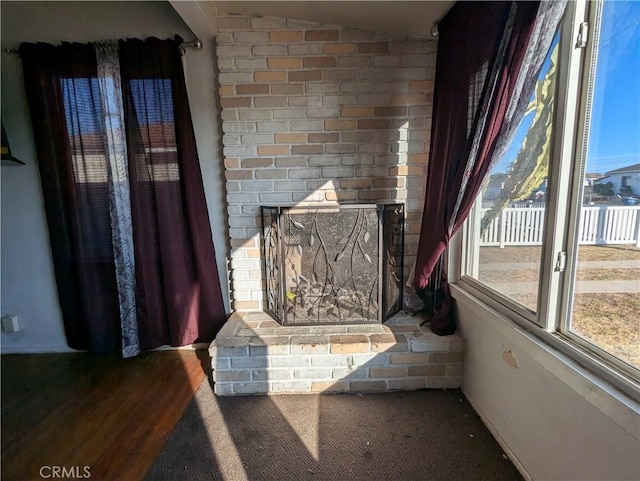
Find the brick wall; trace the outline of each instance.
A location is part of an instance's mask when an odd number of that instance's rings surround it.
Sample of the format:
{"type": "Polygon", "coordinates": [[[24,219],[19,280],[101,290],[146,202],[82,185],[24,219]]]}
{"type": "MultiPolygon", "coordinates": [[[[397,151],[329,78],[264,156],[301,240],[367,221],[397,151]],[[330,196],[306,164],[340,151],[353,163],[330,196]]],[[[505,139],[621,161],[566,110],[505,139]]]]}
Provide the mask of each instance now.
{"type": "Polygon", "coordinates": [[[231,283],[233,308],[241,310],[261,309],[263,296],[260,266],[260,205],[287,205],[322,202],[363,202],[402,201],[406,207],[406,273],[414,261],[423,203],[430,130],[436,43],[430,40],[393,37],[370,31],[282,19],[230,15],[219,18],[218,55],[220,98],[222,109],[225,168],[231,249],[231,283]]]}

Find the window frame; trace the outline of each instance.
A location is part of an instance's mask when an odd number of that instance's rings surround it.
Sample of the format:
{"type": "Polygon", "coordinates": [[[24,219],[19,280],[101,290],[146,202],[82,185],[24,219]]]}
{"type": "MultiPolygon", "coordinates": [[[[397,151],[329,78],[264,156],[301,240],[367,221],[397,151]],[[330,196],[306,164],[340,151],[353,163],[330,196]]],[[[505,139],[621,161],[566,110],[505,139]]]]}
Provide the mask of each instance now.
{"type": "Polygon", "coordinates": [[[584,51],[585,63],[590,62],[582,70],[579,117],[577,125],[576,150],[572,158],[575,165],[571,187],[569,193],[570,208],[567,219],[572,223],[565,228],[567,236],[566,246],[567,258],[567,278],[561,287],[561,303],[559,307],[557,323],[558,335],[577,345],[581,349],[597,357],[638,380],[640,376],[633,368],[629,369],[628,365],[600,347],[573,333],[570,329],[575,283],[575,279],[569,279],[570,273],[577,272],[577,259],[580,211],[583,205],[584,185],[582,180],[586,172],[587,148],[590,129],[595,86],[595,70],[597,66],[597,50],[599,46],[599,37],[604,5],[602,1],[590,2],[586,17],[591,29],[589,41],[584,51]]]}
{"type": "Polygon", "coordinates": [[[591,102],[593,94],[596,60],[593,54],[598,42],[598,22],[601,17],[603,1],[578,0],[568,3],[560,28],[553,135],[548,178],[544,239],[542,247],[537,309],[535,313],[478,280],[465,274],[473,269],[474,255],[478,247],[472,239],[474,223],[479,223],[479,201],[475,204],[468,219],[450,247],[449,272],[454,273],[452,280],[462,289],[524,329],[636,400],[640,400],[640,372],[605,351],[569,331],[573,289],[571,275],[577,262],[575,238],[578,234],[578,213],[581,206],[581,198],[591,102]],[[587,23],[589,32],[586,47],[581,47],[576,44],[583,22],[587,23]],[[566,255],[566,266],[563,270],[557,263],[560,254],[566,255]]]}

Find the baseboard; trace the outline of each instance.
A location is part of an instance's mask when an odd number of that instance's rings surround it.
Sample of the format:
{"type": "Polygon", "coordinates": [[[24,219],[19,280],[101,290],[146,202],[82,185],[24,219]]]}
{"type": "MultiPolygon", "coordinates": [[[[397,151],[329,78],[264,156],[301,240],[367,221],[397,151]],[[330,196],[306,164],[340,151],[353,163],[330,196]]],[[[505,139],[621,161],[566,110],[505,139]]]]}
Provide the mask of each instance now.
{"type": "MultiPolygon", "coordinates": [[[[0,349],[0,354],[45,354],[72,353],[87,352],[85,351],[75,350],[67,347],[65,348],[58,346],[30,346],[26,347],[22,346],[2,346],[0,349]]],[[[174,350],[205,350],[209,348],[209,343],[196,343],[190,345],[174,347],[166,345],[151,350],[153,351],[174,350]]]]}
{"type": "Polygon", "coordinates": [[[2,346],[0,349],[0,354],[48,354],[53,353],[57,354],[60,353],[64,354],[82,352],[66,347],[66,348],[59,346],[30,346],[26,347],[22,346],[2,346]]]}
{"type": "Polygon", "coordinates": [[[485,425],[504,452],[504,453],[514,465],[523,478],[527,481],[533,481],[533,478],[524,467],[515,454],[500,435],[493,425],[474,401],[468,394],[462,386],[461,390],[472,407],[479,416],[485,425]]]}

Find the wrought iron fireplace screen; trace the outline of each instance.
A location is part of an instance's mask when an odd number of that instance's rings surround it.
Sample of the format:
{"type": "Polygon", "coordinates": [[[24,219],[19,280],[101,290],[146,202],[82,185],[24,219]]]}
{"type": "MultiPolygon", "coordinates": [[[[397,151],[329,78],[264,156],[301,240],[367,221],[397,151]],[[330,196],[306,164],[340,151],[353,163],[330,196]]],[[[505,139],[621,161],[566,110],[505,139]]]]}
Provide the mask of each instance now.
{"type": "Polygon", "coordinates": [[[266,281],[265,310],[284,325],[382,323],[402,308],[402,295],[404,228],[404,204],[361,204],[330,207],[262,207],[264,276],[266,281]]]}

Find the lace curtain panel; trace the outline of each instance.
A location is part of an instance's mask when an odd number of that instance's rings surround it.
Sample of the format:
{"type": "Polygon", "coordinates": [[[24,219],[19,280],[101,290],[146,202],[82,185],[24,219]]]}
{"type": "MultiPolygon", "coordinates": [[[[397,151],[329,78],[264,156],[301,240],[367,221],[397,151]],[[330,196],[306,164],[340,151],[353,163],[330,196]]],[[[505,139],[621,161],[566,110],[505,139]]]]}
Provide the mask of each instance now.
{"type": "Polygon", "coordinates": [[[119,48],[116,40],[95,43],[101,109],[106,143],[105,147],[106,157],[109,211],[111,223],[111,231],[119,305],[123,357],[132,357],[140,352],[139,344],[135,293],[136,289],[135,270],[135,258],[133,242],[133,228],[131,214],[131,205],[123,101],[119,62],[119,48]]]}

